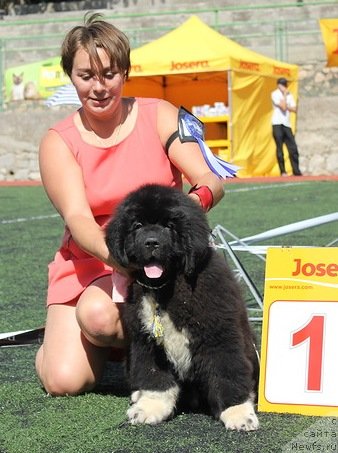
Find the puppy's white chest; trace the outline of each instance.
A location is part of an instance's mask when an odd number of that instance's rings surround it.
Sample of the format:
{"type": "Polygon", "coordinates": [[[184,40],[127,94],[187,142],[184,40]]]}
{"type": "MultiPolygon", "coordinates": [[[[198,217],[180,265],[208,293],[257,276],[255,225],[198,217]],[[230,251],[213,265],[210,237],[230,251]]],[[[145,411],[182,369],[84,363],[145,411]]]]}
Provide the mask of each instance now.
{"type": "Polygon", "coordinates": [[[150,296],[145,296],[142,301],[141,313],[143,328],[150,336],[154,337],[157,343],[161,345],[164,349],[168,358],[174,366],[180,378],[183,380],[190,367],[191,363],[191,356],[189,348],[189,341],[187,329],[177,330],[170,318],[167,312],[157,309],[157,302],[150,296]]]}

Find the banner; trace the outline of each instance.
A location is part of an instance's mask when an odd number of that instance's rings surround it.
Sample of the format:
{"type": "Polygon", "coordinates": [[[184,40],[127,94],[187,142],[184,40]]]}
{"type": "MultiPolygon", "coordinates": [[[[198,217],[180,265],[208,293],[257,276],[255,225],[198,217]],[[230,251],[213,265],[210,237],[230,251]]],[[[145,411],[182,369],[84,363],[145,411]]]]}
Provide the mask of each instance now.
{"type": "Polygon", "coordinates": [[[329,247],[317,248],[284,247],[282,248],[269,248],[267,254],[265,284],[261,357],[261,366],[258,407],[260,411],[295,413],[307,415],[338,416],[338,399],[337,386],[338,378],[337,355],[338,331],[338,248],[329,247]]]}
{"type": "Polygon", "coordinates": [[[320,19],[320,26],[323,40],[325,45],[327,57],[327,67],[338,67],[338,18],[334,18],[332,19],[320,19]]]}
{"type": "Polygon", "coordinates": [[[70,83],[69,77],[65,75],[60,65],[60,57],[54,57],[42,61],[20,66],[10,68],[5,71],[5,79],[6,97],[7,101],[17,101],[47,98],[53,94],[58,87],[70,83]]]}

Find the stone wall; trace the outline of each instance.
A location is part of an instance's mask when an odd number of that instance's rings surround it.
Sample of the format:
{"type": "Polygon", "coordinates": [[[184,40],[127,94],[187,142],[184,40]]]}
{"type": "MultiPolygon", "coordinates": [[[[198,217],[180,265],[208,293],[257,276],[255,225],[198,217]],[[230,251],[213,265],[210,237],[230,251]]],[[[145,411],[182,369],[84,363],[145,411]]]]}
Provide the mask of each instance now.
{"type": "MultiPolygon", "coordinates": [[[[305,175],[323,175],[338,174],[338,125],[337,116],[338,94],[338,68],[325,68],[322,63],[300,66],[299,83],[299,102],[296,139],[299,147],[301,168],[305,175]]],[[[2,126],[0,132],[0,181],[9,180],[40,180],[37,157],[39,141],[48,127],[74,110],[73,107],[62,107],[47,109],[40,101],[27,101],[19,103],[11,103],[4,112],[0,112],[0,122],[2,126]]]]}
{"type": "Polygon", "coordinates": [[[92,0],[49,2],[26,1],[26,5],[20,0],[15,0],[9,14],[2,16],[0,11],[0,37],[2,48],[2,64],[4,69],[40,61],[58,55],[63,37],[72,26],[80,24],[86,11],[100,11],[115,25],[126,33],[130,40],[131,46],[135,48],[158,38],[171,29],[175,28],[189,18],[191,14],[197,14],[200,19],[246,48],[275,59],[297,64],[325,60],[325,51],[318,22],[319,18],[338,17],[338,0],[321,0],[321,2],[288,0],[284,1],[242,0],[92,0]]]}
{"type": "Polygon", "coordinates": [[[299,148],[300,156],[300,166],[305,174],[314,175],[338,175],[338,123],[337,119],[338,103],[338,68],[327,68],[320,64],[310,64],[300,67],[299,78],[299,96],[296,140],[299,148]]]}
{"type": "Polygon", "coordinates": [[[27,180],[40,180],[38,164],[38,148],[41,138],[48,128],[50,126],[67,115],[67,113],[74,109],[66,106],[59,110],[46,108],[37,101],[21,101],[23,102],[12,103],[6,111],[0,113],[0,121],[2,126],[0,132],[0,181],[27,180]]]}

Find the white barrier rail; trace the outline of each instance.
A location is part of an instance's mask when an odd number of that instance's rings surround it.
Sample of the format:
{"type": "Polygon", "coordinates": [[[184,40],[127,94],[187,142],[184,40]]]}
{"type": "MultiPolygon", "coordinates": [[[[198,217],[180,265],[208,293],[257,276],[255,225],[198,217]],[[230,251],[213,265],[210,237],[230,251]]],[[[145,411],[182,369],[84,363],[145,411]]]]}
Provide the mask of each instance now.
{"type": "Polygon", "coordinates": [[[279,227],[266,231],[256,235],[243,238],[238,241],[234,241],[230,242],[231,247],[232,246],[239,242],[242,243],[248,244],[262,240],[264,240],[302,230],[338,220],[338,211],[330,214],[308,219],[279,227]]]}

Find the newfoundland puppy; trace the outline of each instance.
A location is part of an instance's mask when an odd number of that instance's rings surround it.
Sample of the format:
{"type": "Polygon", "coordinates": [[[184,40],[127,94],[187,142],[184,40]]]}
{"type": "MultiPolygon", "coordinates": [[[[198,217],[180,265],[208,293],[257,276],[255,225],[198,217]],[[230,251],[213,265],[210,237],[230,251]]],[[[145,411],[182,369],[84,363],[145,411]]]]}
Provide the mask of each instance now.
{"type": "Polygon", "coordinates": [[[252,332],[250,328],[245,305],[236,282],[224,259],[209,243],[210,231],[205,213],[190,197],[178,190],[163,186],[151,184],[132,192],[120,205],[106,229],[106,241],[111,254],[118,263],[129,270],[134,282],[129,286],[123,318],[129,342],[127,366],[132,393],[131,404],[127,414],[131,423],[157,424],[173,416],[177,409],[185,410],[188,402],[190,410],[205,412],[222,421],[226,428],[248,431],[257,429],[259,424],[254,408],[258,375],[258,362],[252,332]]]}

